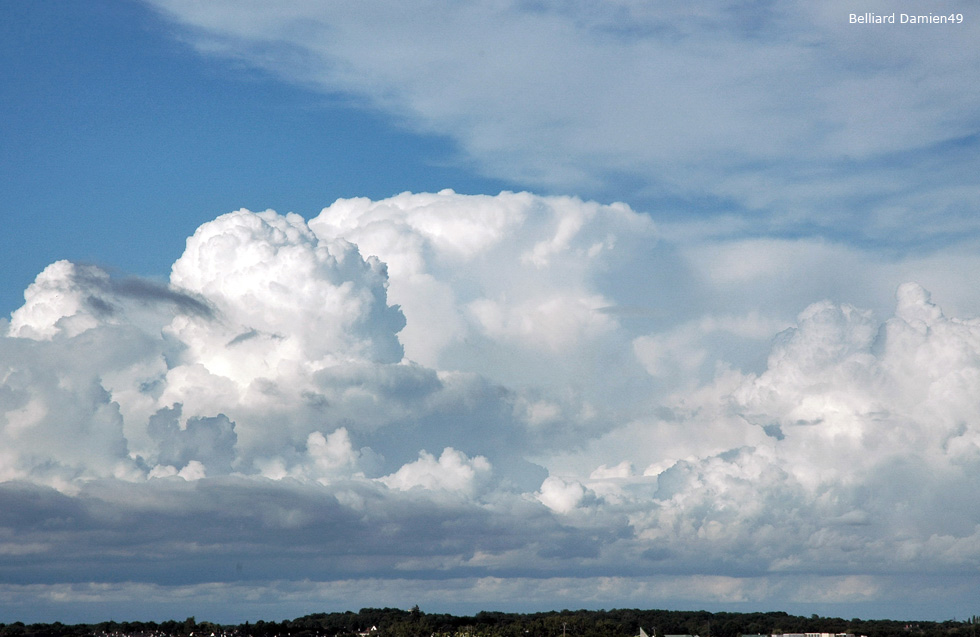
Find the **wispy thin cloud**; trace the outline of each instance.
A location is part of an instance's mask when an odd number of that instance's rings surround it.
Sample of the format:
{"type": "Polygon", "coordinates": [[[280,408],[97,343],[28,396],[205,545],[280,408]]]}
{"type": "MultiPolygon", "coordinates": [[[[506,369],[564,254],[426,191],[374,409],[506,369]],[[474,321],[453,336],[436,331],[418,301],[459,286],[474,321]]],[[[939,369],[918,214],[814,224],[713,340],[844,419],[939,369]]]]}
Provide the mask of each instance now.
{"type": "Polygon", "coordinates": [[[931,12],[967,16],[962,24],[927,27],[854,25],[848,18],[857,8],[845,3],[662,3],[650,8],[631,3],[593,5],[428,3],[407,8],[384,3],[361,2],[356,9],[290,3],[274,12],[237,3],[210,3],[205,7],[179,0],[160,0],[150,3],[186,29],[186,37],[208,55],[232,57],[317,90],[352,95],[417,130],[451,136],[484,173],[540,189],[630,200],[644,208],[667,204],[688,214],[743,214],[753,218],[755,232],[820,234],[890,244],[976,233],[976,152],[978,89],[963,70],[978,66],[978,25],[969,2],[946,0],[931,12]]]}

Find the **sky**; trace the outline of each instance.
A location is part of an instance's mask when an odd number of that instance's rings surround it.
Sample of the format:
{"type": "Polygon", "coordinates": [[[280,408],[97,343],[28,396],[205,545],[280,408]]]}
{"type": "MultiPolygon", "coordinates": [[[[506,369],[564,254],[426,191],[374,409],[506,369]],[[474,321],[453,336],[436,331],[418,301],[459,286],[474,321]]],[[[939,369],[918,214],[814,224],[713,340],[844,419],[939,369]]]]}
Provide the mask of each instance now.
{"type": "Polygon", "coordinates": [[[0,622],[199,619],[235,623],[381,605],[456,613],[626,607],[786,612],[848,617],[941,620],[975,615],[980,575],[980,170],[980,9],[968,1],[783,0],[682,2],[509,0],[333,3],[294,1],[94,0],[90,2],[0,2],[0,255],[0,622]],[[896,18],[894,24],[858,24],[867,14],[896,18]],[[924,24],[905,15],[953,18],[924,24]]]}

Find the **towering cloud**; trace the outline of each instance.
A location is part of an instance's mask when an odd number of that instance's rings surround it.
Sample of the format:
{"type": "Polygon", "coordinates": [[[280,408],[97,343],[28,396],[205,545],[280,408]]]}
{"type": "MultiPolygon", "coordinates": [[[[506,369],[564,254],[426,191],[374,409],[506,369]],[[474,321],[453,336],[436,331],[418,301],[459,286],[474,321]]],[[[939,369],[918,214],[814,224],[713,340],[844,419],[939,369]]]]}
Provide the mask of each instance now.
{"type": "Polygon", "coordinates": [[[192,234],[167,283],[114,277],[95,267],[57,261],[38,275],[0,340],[0,570],[8,599],[129,580],[163,604],[181,591],[208,586],[215,604],[236,594],[240,579],[263,583],[273,597],[373,603],[355,593],[360,581],[384,590],[392,573],[434,596],[451,582],[480,603],[503,604],[575,591],[580,604],[638,603],[635,591],[673,591],[673,600],[741,600],[761,604],[813,598],[812,576],[858,599],[883,603],[905,595],[893,573],[961,573],[980,564],[980,406],[980,320],[950,317],[915,283],[898,284],[911,262],[885,262],[841,246],[802,242],[775,243],[769,259],[784,259],[788,272],[835,254],[854,263],[852,291],[886,286],[897,293],[886,316],[840,300],[795,301],[826,284],[815,277],[800,291],[762,290],[751,254],[752,241],[663,232],[628,207],[517,193],[472,197],[447,192],[337,201],[308,222],[296,215],[240,210],[208,222],[192,234]],[[605,577],[601,593],[585,594],[581,578],[605,577]]]}
{"type": "Polygon", "coordinates": [[[474,371],[501,380],[548,383],[556,372],[580,373],[595,360],[595,349],[606,348],[617,327],[616,315],[606,311],[617,302],[604,280],[618,279],[629,266],[628,257],[656,247],[657,235],[653,222],[622,205],[605,206],[570,198],[540,198],[524,193],[503,193],[496,197],[458,195],[449,190],[434,194],[403,194],[380,202],[358,199],[337,201],[309,223],[314,233],[325,239],[346,238],[389,265],[390,299],[401,307],[409,321],[400,336],[409,358],[429,366],[474,371]]]}

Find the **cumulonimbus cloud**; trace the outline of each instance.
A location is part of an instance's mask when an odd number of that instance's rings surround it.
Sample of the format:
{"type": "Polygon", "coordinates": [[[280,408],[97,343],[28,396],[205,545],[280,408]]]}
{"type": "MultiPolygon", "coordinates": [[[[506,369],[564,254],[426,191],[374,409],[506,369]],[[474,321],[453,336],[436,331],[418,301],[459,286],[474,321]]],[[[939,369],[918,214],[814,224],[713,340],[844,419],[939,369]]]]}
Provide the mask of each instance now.
{"type": "MultiPolygon", "coordinates": [[[[820,300],[790,309],[799,294],[760,296],[754,264],[718,269],[751,243],[739,238],[685,243],[663,237],[652,221],[627,207],[517,193],[471,197],[445,191],[335,202],[309,223],[296,215],[241,210],[218,217],[193,233],[167,284],[118,280],[94,267],[59,261],[40,273],[0,339],[0,570],[11,584],[105,582],[137,577],[150,586],[213,584],[233,590],[237,578],[352,581],[397,576],[425,580],[540,582],[543,591],[563,578],[622,578],[656,588],[646,577],[696,573],[722,599],[767,600],[805,595],[805,577],[816,573],[848,583],[868,600],[892,594],[894,571],[959,573],[978,564],[980,459],[980,321],[946,314],[917,283],[901,284],[887,316],[845,301],[820,300]],[[118,569],[97,557],[110,549],[118,569]],[[193,546],[215,556],[202,564],[193,546]],[[714,300],[719,290],[742,304],[714,300]]],[[[834,250],[864,267],[856,291],[893,282],[909,264],[885,264],[847,248],[800,242],[772,257],[795,254],[795,268],[834,250]]]]}

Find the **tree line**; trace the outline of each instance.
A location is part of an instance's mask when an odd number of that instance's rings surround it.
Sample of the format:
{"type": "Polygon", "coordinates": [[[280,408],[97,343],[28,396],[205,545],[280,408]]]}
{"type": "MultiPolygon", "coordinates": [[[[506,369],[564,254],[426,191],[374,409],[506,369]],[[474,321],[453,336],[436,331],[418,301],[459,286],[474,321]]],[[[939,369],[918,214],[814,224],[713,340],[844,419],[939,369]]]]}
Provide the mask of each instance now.
{"type": "Polygon", "coordinates": [[[197,621],[193,618],[160,622],[103,622],[95,624],[0,624],[0,637],[212,637],[357,637],[375,628],[369,637],[634,637],[642,627],[650,637],[669,635],[698,635],[702,637],[738,637],[745,635],[818,632],[849,633],[871,637],[977,637],[978,616],[961,621],[917,622],[793,616],[784,612],[744,613],[623,609],[593,611],[575,610],[523,614],[485,611],[469,616],[422,612],[417,606],[409,610],[389,608],[366,608],[356,612],[317,613],[290,620],[225,625],[197,621]]]}

